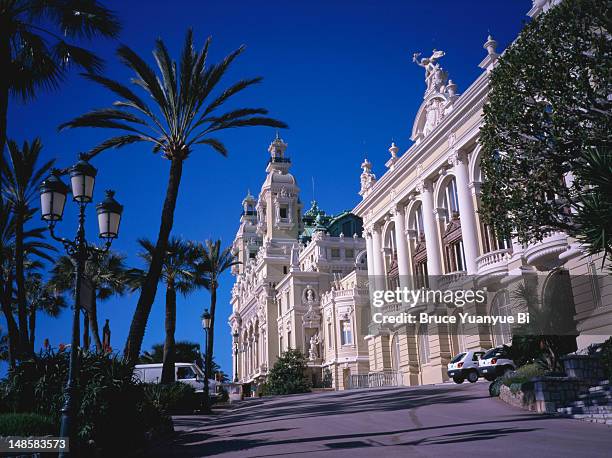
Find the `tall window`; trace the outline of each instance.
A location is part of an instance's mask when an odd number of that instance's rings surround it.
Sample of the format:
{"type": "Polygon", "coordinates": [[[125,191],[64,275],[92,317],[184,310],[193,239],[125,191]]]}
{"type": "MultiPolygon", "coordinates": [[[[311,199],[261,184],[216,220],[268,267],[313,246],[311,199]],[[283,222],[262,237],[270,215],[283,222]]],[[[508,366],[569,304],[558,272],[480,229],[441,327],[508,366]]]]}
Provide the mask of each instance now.
{"type": "Polygon", "coordinates": [[[399,371],[400,365],[400,348],[399,337],[397,333],[395,333],[392,340],[391,345],[391,350],[392,362],[393,370],[399,371]]]}
{"type": "Polygon", "coordinates": [[[333,328],[331,323],[329,323],[327,324],[328,342],[328,348],[330,348],[331,350],[333,343],[333,332],[332,328],[333,328]]]}
{"type": "Polygon", "coordinates": [[[342,320],[341,322],[340,320],[341,334],[341,344],[344,345],[350,345],[353,343],[351,323],[349,320],[342,320]]]}
{"type": "Polygon", "coordinates": [[[454,176],[446,185],[444,189],[443,200],[442,204],[445,210],[445,230],[442,238],[444,250],[444,260],[446,273],[456,272],[465,270],[465,260],[464,249],[462,240],[461,225],[458,208],[457,188],[454,176]]]}
{"type": "Polygon", "coordinates": [[[282,334],[279,338],[279,353],[282,354],[284,350],[283,343],[283,337],[282,334]]]}
{"type": "Polygon", "coordinates": [[[288,331],[287,334],[287,349],[288,349],[292,348],[291,331],[288,331]]]}
{"type": "MultiPolygon", "coordinates": [[[[510,302],[508,290],[504,290],[495,295],[491,308],[491,316],[497,316],[504,317],[512,315],[512,306],[510,302]]],[[[506,320],[499,320],[492,328],[493,338],[495,346],[499,346],[510,343],[512,336],[512,330],[511,325],[505,322],[501,324],[501,321],[508,321],[506,320]]]]}
{"type": "Polygon", "coordinates": [[[450,222],[454,213],[459,213],[458,201],[457,188],[454,176],[448,183],[445,187],[443,201],[444,199],[443,205],[446,210],[446,216],[445,214],[446,223],[450,222]]]}
{"type": "Polygon", "coordinates": [[[430,361],[430,352],[429,341],[428,324],[421,324],[419,331],[418,337],[419,349],[419,358],[420,364],[428,364],[430,361]]]}
{"type": "Polygon", "coordinates": [[[416,288],[424,287],[428,287],[427,256],[425,236],[424,231],[422,206],[420,205],[415,209],[414,218],[410,223],[410,227],[414,232],[416,236],[415,244],[412,253],[413,272],[416,288]]]}
{"type": "Polygon", "coordinates": [[[424,229],[423,216],[422,207],[423,206],[419,205],[416,211],[415,223],[413,228],[417,233],[417,238],[419,238],[422,234],[424,237],[424,229]]]}

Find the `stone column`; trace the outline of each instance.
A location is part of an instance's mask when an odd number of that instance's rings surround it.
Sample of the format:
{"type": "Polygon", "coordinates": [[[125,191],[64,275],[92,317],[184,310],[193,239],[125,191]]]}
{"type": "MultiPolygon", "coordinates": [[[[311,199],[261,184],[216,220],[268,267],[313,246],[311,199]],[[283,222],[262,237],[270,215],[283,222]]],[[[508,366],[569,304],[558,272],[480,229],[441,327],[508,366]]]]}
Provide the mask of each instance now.
{"type": "Polygon", "coordinates": [[[368,275],[370,276],[374,275],[374,267],[373,262],[374,256],[373,247],[372,234],[370,229],[364,230],[366,240],[367,262],[368,275]]]}
{"type": "Polygon", "coordinates": [[[400,278],[400,287],[409,287],[409,255],[405,227],[405,212],[402,204],[396,206],[393,214],[394,218],[397,252],[398,271],[400,278]]]}
{"type": "Polygon", "coordinates": [[[381,234],[380,227],[372,226],[372,233],[373,255],[374,253],[373,259],[374,275],[379,276],[384,276],[384,265],[382,255],[382,247],[381,234]]]}
{"type": "Polygon", "coordinates": [[[374,270],[374,290],[381,290],[385,288],[386,283],[384,265],[382,250],[381,231],[380,227],[372,226],[372,232],[373,258],[372,263],[374,270]]]}
{"type": "Polygon", "coordinates": [[[478,241],[477,236],[478,232],[476,224],[474,207],[469,186],[469,177],[467,159],[467,155],[459,151],[454,151],[449,158],[449,163],[454,166],[454,172],[457,186],[459,210],[460,215],[462,238],[466,260],[466,269],[468,274],[475,274],[477,270],[476,259],[478,256],[478,241]]]}
{"type": "Polygon", "coordinates": [[[427,268],[429,276],[437,276],[442,274],[440,251],[438,245],[439,242],[438,237],[437,224],[434,218],[433,192],[431,183],[425,179],[419,186],[423,208],[423,221],[425,237],[425,241],[427,250],[427,268]]]}

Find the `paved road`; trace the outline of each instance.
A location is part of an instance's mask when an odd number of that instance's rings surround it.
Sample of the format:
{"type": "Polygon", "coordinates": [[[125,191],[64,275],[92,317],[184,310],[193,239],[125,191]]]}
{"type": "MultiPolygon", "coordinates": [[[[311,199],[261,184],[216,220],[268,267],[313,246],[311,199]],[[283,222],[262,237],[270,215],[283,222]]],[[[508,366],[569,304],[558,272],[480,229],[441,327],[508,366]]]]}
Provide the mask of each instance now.
{"type": "Polygon", "coordinates": [[[488,383],[480,382],[475,384],[426,386],[412,388],[359,390],[280,397],[246,402],[239,408],[207,418],[197,417],[176,417],[176,429],[181,431],[172,444],[156,450],[155,457],[194,457],[207,456],[240,457],[304,456],[311,457],[443,457],[447,456],[522,457],[612,457],[612,427],[603,425],[584,423],[576,420],[543,416],[511,407],[496,398],[488,398],[488,383]]]}

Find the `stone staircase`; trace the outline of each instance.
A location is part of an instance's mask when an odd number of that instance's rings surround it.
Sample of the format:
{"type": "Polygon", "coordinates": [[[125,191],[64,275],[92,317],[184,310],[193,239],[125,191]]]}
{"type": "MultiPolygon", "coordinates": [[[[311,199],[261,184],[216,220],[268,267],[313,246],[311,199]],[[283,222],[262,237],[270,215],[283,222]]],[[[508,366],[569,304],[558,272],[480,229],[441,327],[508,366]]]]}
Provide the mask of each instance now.
{"type": "Polygon", "coordinates": [[[609,380],[605,380],[596,385],[589,388],[578,395],[578,400],[574,401],[567,407],[558,408],[556,411],[564,416],[594,423],[612,425],[612,387],[609,380]]]}

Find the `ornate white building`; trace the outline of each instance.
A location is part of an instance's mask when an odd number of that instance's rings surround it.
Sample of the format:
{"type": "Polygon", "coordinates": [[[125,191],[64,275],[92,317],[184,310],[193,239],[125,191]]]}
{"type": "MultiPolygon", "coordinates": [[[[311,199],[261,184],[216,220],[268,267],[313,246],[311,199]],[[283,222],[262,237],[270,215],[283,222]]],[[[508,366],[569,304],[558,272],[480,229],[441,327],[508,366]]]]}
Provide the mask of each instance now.
{"type": "MultiPolygon", "coordinates": [[[[498,59],[495,41],[490,35],[484,45],[486,54],[480,65],[482,73],[461,95],[440,62],[445,52],[434,50],[430,57],[413,56],[413,61],[425,69],[425,90],[423,100],[414,120],[411,138],[415,143],[398,157],[398,147],[392,143],[386,172],[377,180],[371,170],[373,165],[365,159],[362,166],[360,195],[364,198],[352,211],[363,219],[371,286],[377,289],[399,286],[428,287],[434,280],[438,289],[488,287],[488,302],[485,306],[465,305],[466,313],[510,315],[520,307],[510,299],[513,286],[526,278],[537,278],[538,295],[560,302],[564,298],[573,298],[578,348],[583,348],[593,342],[601,342],[612,334],[612,283],[601,274],[601,257],[585,257],[578,244],[564,233],[552,232],[540,243],[523,246],[512,240],[499,240],[479,216],[481,178],[479,132],[483,120],[482,111],[489,88],[489,73],[495,66],[498,59]]],[[[511,342],[510,326],[454,325],[438,324],[386,325],[371,326],[368,340],[371,372],[393,371],[398,373],[403,384],[435,383],[447,380],[446,366],[453,355],[469,349],[480,349],[511,342]]],[[[425,305],[409,311],[453,315],[457,310],[441,310],[425,305]]],[[[535,1],[530,16],[539,14],[550,6],[550,1],[535,1]]],[[[392,304],[383,311],[396,312],[403,304],[392,304]]]]}
{"type": "Polygon", "coordinates": [[[248,193],[244,200],[240,224],[232,248],[240,263],[232,269],[236,279],[232,292],[232,312],[229,322],[234,337],[234,371],[239,381],[255,391],[279,355],[290,347],[301,350],[307,357],[313,384],[320,384],[327,369],[331,373],[334,387],[342,388],[350,373],[368,373],[368,352],[366,343],[357,333],[361,325],[360,308],[369,304],[366,283],[365,240],[361,238],[362,228],[361,219],[346,211],[332,217],[320,210],[316,202],[303,215],[297,182],[289,172],[291,161],[285,154],[287,145],[277,136],[268,149],[270,157],[266,170],[267,175],[257,199],[248,193]]]}
{"type": "MultiPolygon", "coordinates": [[[[612,277],[601,275],[602,256],[586,257],[575,240],[560,232],[552,232],[541,242],[524,246],[513,240],[499,240],[479,216],[481,182],[479,133],[489,85],[489,74],[497,62],[496,42],[490,35],[483,46],[487,54],[479,65],[483,72],[461,95],[441,64],[445,52],[436,50],[427,58],[414,53],[413,62],[424,69],[425,87],[423,100],[414,120],[411,135],[412,145],[400,156],[398,145],[391,144],[385,173],[377,179],[367,158],[362,163],[360,202],[352,211],[330,218],[315,204],[303,214],[296,181],[288,171],[291,162],[285,155],[287,145],[279,138],[272,141],[266,179],[257,200],[249,194],[244,200],[240,226],[233,245],[241,264],[233,269],[236,279],[231,298],[233,312],[228,323],[237,337],[233,362],[240,382],[255,386],[262,381],[280,353],[290,347],[300,349],[307,355],[315,384],[328,368],[337,389],[366,384],[426,384],[447,380],[446,366],[453,355],[469,349],[484,349],[511,342],[512,330],[509,325],[455,324],[373,324],[369,293],[376,289],[414,288],[461,289],[487,288],[488,296],[486,304],[467,303],[463,310],[471,314],[504,316],[514,314],[520,306],[511,300],[511,291],[525,279],[536,285],[539,296],[561,305],[569,300],[574,318],[578,349],[604,340],[612,334],[612,277]]],[[[408,311],[452,315],[459,311],[422,303],[408,311]]],[[[532,17],[547,10],[554,1],[535,0],[529,13],[532,17]]],[[[400,312],[406,304],[388,304],[381,310],[387,314],[400,312]]]]}

